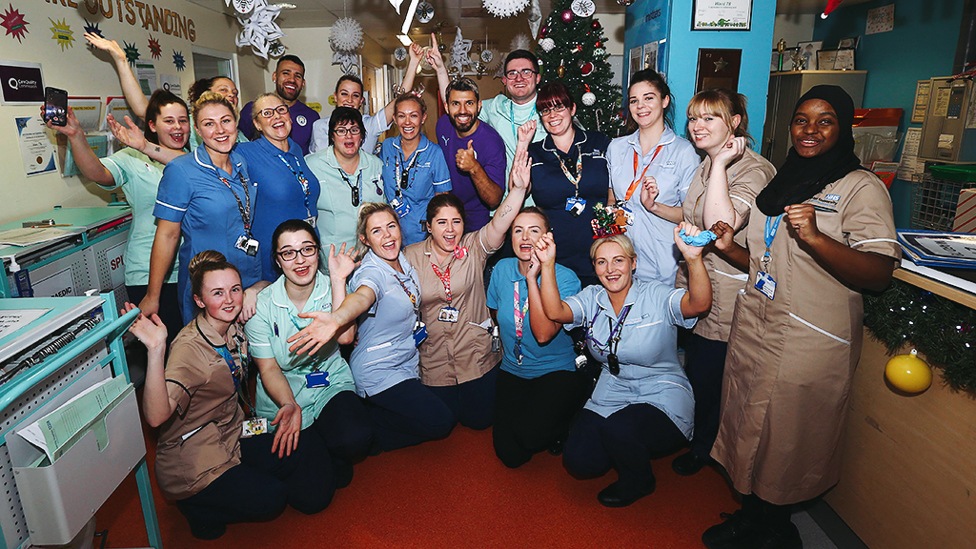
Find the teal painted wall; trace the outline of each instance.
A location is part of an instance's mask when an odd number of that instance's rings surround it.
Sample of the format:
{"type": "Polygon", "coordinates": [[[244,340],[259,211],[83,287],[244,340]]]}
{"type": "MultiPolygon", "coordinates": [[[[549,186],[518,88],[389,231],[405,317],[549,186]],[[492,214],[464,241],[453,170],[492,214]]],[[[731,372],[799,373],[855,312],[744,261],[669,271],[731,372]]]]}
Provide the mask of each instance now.
{"type": "MultiPolygon", "coordinates": [[[[855,55],[856,69],[868,71],[863,104],[865,108],[904,108],[900,131],[921,124],[909,124],[917,80],[951,75],[958,40],[964,0],[873,0],[847,7],[843,3],[825,20],[818,19],[815,24],[813,41],[823,41],[825,50],[835,48],[839,40],[846,37],[861,36],[855,55]],[[865,35],[868,10],[894,3],[894,30],[884,33],[865,35]]],[[[896,227],[909,228],[910,215],[911,183],[896,179],[891,188],[896,227]]]]}
{"type": "Polygon", "coordinates": [[[747,97],[751,135],[761,144],[768,89],[770,55],[772,48],[776,4],[775,0],[752,0],[751,31],[691,31],[693,2],[686,0],[638,0],[627,9],[625,23],[625,70],[623,86],[626,91],[630,49],[652,41],[666,39],[666,43],[659,50],[659,68],[665,73],[674,98],[674,118],[676,133],[686,137],[686,108],[695,91],[699,49],[742,49],[738,91],[747,97]]]}

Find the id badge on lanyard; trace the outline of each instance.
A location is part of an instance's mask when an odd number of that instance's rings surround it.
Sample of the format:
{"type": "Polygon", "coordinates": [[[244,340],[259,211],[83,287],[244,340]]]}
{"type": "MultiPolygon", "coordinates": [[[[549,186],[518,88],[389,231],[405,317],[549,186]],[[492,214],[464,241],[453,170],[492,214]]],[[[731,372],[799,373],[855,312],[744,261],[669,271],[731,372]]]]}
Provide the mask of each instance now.
{"type": "Polygon", "coordinates": [[[774,240],[784,213],[774,217],[766,217],[764,232],[764,242],[766,246],[764,255],[761,261],[761,269],[757,271],[756,275],[755,288],[769,299],[773,300],[775,295],[776,287],[776,281],[768,272],[768,268],[771,261],[771,246],[774,240]]]}

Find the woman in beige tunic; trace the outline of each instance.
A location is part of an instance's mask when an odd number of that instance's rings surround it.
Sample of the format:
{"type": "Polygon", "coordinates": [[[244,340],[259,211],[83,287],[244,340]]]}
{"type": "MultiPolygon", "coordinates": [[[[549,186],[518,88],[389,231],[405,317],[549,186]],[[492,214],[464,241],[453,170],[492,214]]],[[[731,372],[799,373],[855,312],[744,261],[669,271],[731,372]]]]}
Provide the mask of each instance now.
{"type": "MultiPolygon", "coordinates": [[[[748,120],[745,96],[725,89],[710,89],[697,93],[689,103],[687,110],[689,133],[696,148],[707,155],[696,171],[682,206],[683,220],[701,227],[710,227],[718,221],[725,221],[736,232],[734,240],[744,247],[746,238],[745,229],[755,198],[776,172],[772,164],[749,148],[748,120]]],[[[672,469],[680,475],[693,475],[710,462],[709,455],[718,431],[722,381],[735,300],[739,290],[746,284],[747,270],[731,264],[713,247],[704,249],[703,258],[712,287],[713,301],[707,316],[699,320],[685,343],[685,370],[694,392],[695,402],[694,432],[689,451],[672,461],[672,469]]],[[[683,264],[679,267],[677,287],[687,288],[687,266],[683,264]]]]}
{"type": "Polygon", "coordinates": [[[723,388],[720,428],[711,456],[726,468],[736,490],[742,494],[743,508],[702,535],[707,548],[801,548],[800,536],[790,521],[789,505],[819,496],[839,480],[840,441],[852,376],[860,353],[863,315],[861,289],[880,290],[887,286],[900,251],[896,241],[890,199],[883,184],[872,173],[862,170],[852,148],[853,101],[837,86],[815,86],[798,101],[791,124],[792,147],[781,170],[758,196],[747,231],[748,251],[732,242],[730,226],[717,224],[718,244],[735,263],[749,263],[749,281],[738,297],[730,336],[723,388]]]}

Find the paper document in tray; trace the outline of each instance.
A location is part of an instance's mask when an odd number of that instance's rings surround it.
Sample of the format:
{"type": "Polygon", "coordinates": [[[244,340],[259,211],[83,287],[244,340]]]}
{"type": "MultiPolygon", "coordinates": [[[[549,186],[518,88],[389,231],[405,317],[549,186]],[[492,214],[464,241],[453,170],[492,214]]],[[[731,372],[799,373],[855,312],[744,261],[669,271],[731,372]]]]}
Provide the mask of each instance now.
{"type": "Polygon", "coordinates": [[[37,421],[18,431],[20,436],[43,451],[52,463],[69,448],[77,439],[76,435],[85,429],[126,390],[129,384],[121,375],[97,383],[87,389],[37,421]]]}
{"type": "Polygon", "coordinates": [[[0,312],[0,340],[7,336],[26,326],[52,309],[43,307],[42,309],[6,310],[0,312]]]}
{"type": "Polygon", "coordinates": [[[48,228],[28,228],[12,229],[0,232],[0,244],[19,246],[23,247],[53,240],[72,234],[71,232],[56,228],[46,227],[48,228]]]}
{"type": "Polygon", "coordinates": [[[898,236],[903,245],[907,246],[919,256],[924,259],[971,263],[976,263],[976,235],[972,234],[922,231],[899,231],[898,236]]]}

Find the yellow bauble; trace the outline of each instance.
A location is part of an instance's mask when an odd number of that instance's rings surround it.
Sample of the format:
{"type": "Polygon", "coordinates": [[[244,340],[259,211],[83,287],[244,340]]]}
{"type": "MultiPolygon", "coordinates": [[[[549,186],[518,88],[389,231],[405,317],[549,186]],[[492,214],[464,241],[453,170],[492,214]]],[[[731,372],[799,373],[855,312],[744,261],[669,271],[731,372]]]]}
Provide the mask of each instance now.
{"type": "Polygon", "coordinates": [[[333,94],[328,97],[328,103],[333,106],[337,106],[337,101],[335,95],[333,94]]]}
{"type": "Polygon", "coordinates": [[[910,354],[895,356],[888,361],[885,370],[886,377],[893,386],[902,391],[910,393],[919,393],[925,391],[932,383],[932,372],[930,367],[922,360],[917,357],[917,350],[912,350],[910,354]]]}

